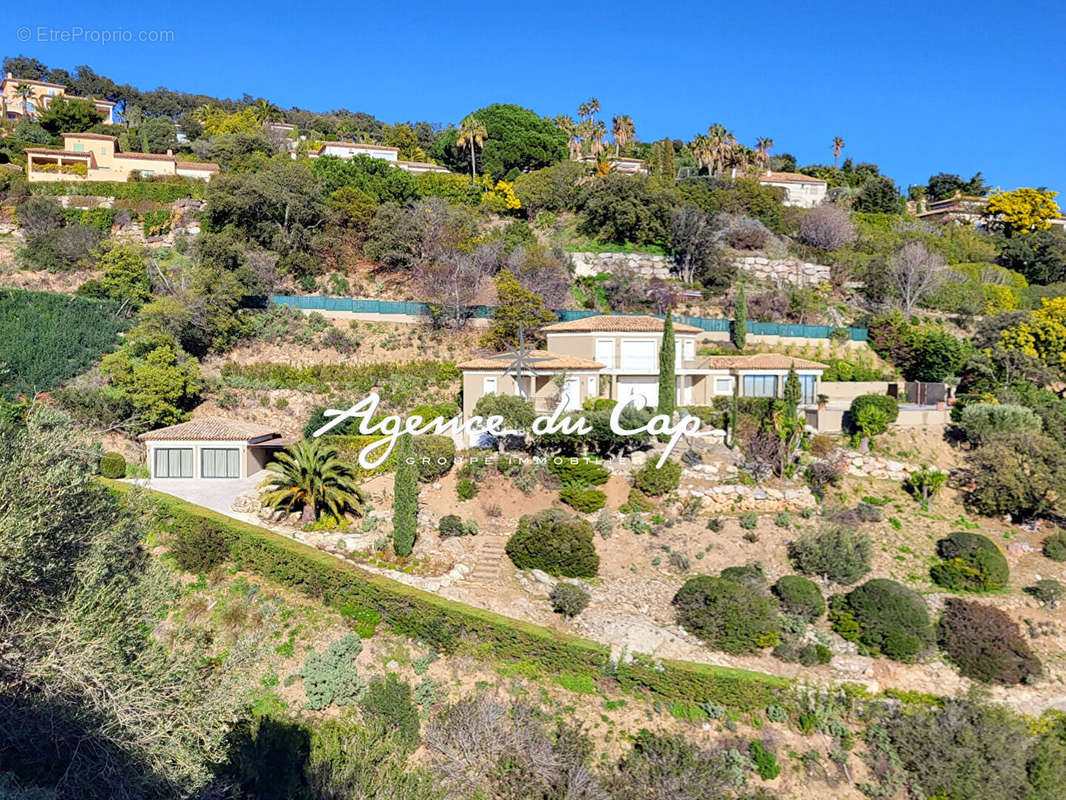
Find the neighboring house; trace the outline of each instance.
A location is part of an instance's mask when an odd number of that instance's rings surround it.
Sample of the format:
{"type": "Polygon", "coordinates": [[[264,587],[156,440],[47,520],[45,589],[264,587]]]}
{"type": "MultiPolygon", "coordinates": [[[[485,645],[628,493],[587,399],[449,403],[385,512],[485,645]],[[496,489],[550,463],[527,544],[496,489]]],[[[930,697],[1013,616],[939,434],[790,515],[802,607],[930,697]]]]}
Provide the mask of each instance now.
{"type": "MultiPolygon", "coordinates": [[[[658,401],[659,357],[662,341],[663,320],[648,316],[603,315],[549,325],[541,329],[546,338],[546,351],[534,351],[533,375],[523,375],[521,388],[508,370],[509,359],[490,356],[472,359],[458,365],[463,374],[463,413],[470,417],[480,396],[493,393],[521,394],[532,399],[538,413],[550,412],[562,401],[568,410],[580,408],[586,400],[597,398],[655,406],[658,401]]],[[[718,396],[732,396],[736,384],[740,396],[781,397],[788,370],[794,366],[800,379],[803,404],[814,403],[825,364],[785,355],[768,353],[744,356],[696,356],[698,338],[706,332],[693,326],[675,322],[676,401],[678,405],[711,405],[718,396]]]]}
{"type": "Polygon", "coordinates": [[[3,107],[3,116],[8,119],[18,120],[24,117],[35,118],[48,108],[53,99],[61,96],[69,99],[90,100],[96,109],[104,115],[103,124],[114,124],[114,102],[92,98],[84,98],[67,94],[65,85],[26,79],[16,78],[9,71],[0,82],[0,101],[3,107]],[[26,84],[33,93],[23,97],[17,93],[17,87],[21,84],[26,84]]]}
{"type": "Polygon", "coordinates": [[[246,478],[263,469],[276,451],[290,445],[293,440],[280,437],[277,432],[269,427],[221,418],[205,417],[141,434],[138,438],[147,447],[147,461],[151,479],[231,479],[246,478]]]}
{"type": "MultiPolygon", "coordinates": [[[[650,169],[643,159],[626,157],[608,156],[606,161],[609,163],[611,172],[623,174],[642,174],[646,175],[650,174],[650,169]]],[[[579,158],[577,161],[595,165],[598,161],[597,157],[587,155],[579,158]]]]}
{"type": "Polygon", "coordinates": [[[312,149],[308,155],[312,158],[323,156],[332,156],[347,160],[359,155],[386,161],[399,168],[412,173],[437,172],[448,173],[447,168],[434,163],[399,160],[399,149],[382,145],[347,142],[324,142],[317,145],[317,149],[312,149]]]}
{"type": "Polygon", "coordinates": [[[127,182],[136,171],[143,178],[158,176],[175,176],[208,181],[220,170],[217,164],[178,161],[170,150],[165,154],[122,152],[118,150],[116,137],[101,134],[81,133],[63,133],[63,149],[32,147],[24,149],[27,158],[26,175],[29,182],[66,182],[82,180],[93,181],[127,182]]]}
{"type": "Polygon", "coordinates": [[[799,173],[783,172],[775,172],[768,170],[758,176],[759,184],[784,189],[783,205],[810,208],[818,205],[825,200],[828,188],[827,182],[821,179],[799,173]]]}
{"type": "MultiPolygon", "coordinates": [[[[937,201],[928,201],[916,205],[917,216],[920,220],[945,224],[950,223],[962,225],[971,225],[978,228],[983,228],[987,226],[986,212],[987,198],[956,193],[953,197],[937,201]]],[[[1060,217],[1049,220],[1051,227],[1066,229],[1066,218],[1060,217]]]]}

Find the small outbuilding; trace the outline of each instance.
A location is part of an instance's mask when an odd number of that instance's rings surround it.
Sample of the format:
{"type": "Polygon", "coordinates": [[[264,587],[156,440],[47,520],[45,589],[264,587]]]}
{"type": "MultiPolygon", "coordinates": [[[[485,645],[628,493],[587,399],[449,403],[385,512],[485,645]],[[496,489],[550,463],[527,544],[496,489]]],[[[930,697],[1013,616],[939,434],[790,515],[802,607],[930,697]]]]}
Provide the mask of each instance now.
{"type": "Polygon", "coordinates": [[[175,425],[147,432],[138,437],[147,447],[147,462],[152,479],[236,479],[249,477],[264,468],[276,451],[289,445],[294,440],[282,437],[274,429],[262,425],[216,417],[203,417],[175,425]]]}

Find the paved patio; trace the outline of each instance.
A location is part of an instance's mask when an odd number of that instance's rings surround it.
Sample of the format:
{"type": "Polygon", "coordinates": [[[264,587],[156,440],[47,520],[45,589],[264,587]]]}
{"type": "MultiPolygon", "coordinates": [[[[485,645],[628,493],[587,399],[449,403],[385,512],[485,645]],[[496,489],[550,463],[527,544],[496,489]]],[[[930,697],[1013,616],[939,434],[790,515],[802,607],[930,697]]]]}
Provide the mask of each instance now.
{"type": "Polygon", "coordinates": [[[247,516],[233,511],[231,507],[236,496],[254,491],[269,473],[265,470],[261,470],[246,478],[236,479],[137,479],[128,481],[170,495],[237,519],[246,519],[247,516]]]}

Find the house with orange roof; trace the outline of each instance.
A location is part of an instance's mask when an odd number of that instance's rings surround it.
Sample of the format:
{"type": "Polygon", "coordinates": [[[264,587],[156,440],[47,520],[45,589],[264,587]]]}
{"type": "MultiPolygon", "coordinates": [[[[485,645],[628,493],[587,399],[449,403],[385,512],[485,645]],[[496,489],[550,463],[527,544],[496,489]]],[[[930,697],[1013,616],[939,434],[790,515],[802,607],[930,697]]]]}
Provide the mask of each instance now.
{"type": "Polygon", "coordinates": [[[84,133],[63,133],[63,148],[34,147],[26,148],[26,177],[29,182],[64,182],[89,181],[127,182],[135,175],[145,178],[160,176],[174,176],[207,181],[220,171],[215,163],[180,161],[169,150],[164,154],[119,151],[117,137],[102,134],[84,133]]]}
{"type": "MultiPolygon", "coordinates": [[[[521,395],[530,399],[538,413],[549,413],[562,403],[565,411],[579,410],[586,401],[602,398],[624,403],[631,401],[642,407],[654,407],[658,402],[659,366],[664,320],[653,316],[598,315],[548,325],[540,330],[546,339],[546,349],[532,352],[526,369],[515,369],[512,354],[480,356],[458,364],[463,376],[463,412],[469,417],[481,396],[494,393],[521,395]]],[[[684,323],[674,323],[675,349],[676,403],[681,406],[712,405],[715,397],[732,396],[735,389],[742,397],[781,397],[788,371],[794,367],[799,377],[803,404],[814,404],[820,378],[828,366],[814,361],[773,353],[721,356],[697,356],[697,343],[704,330],[684,323]]]]}
{"type": "Polygon", "coordinates": [[[0,81],[0,104],[4,118],[15,120],[26,118],[33,119],[49,108],[52,101],[58,96],[68,99],[89,100],[104,117],[103,124],[114,124],[114,102],[102,99],[80,97],[67,94],[65,85],[22,78],[17,78],[9,72],[0,81]],[[21,86],[29,90],[25,95],[20,90],[21,86]]]}
{"type": "Polygon", "coordinates": [[[825,200],[829,186],[825,180],[800,173],[786,172],[775,172],[767,170],[758,176],[758,181],[761,185],[784,189],[784,197],[782,201],[784,205],[810,208],[818,205],[825,200]]]}

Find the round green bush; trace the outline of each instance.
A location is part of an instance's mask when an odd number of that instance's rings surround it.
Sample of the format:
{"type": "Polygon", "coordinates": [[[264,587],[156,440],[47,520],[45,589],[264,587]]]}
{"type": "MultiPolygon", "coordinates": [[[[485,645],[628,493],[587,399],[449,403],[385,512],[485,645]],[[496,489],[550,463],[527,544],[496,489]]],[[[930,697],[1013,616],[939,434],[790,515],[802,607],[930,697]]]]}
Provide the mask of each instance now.
{"type": "Polygon", "coordinates": [[[742,584],[754,590],[765,591],[766,579],[764,571],[761,565],[757,563],[752,564],[732,566],[722,569],[719,574],[720,578],[742,584]]]}
{"type": "Polygon", "coordinates": [[[206,519],[191,518],[177,523],[171,528],[169,551],[179,567],[185,571],[198,574],[209,571],[223,562],[227,554],[226,542],[222,532],[215,524],[206,519]]]}
{"type": "Polygon", "coordinates": [[[979,534],[964,532],[955,532],[937,542],[937,550],[943,562],[932,567],[930,572],[933,583],[954,591],[993,591],[1003,588],[1007,583],[1009,576],[1009,567],[1005,557],[989,538],[979,534]]]}
{"type": "Polygon", "coordinates": [[[758,515],[753,511],[746,511],[740,515],[738,521],[741,528],[747,530],[754,530],[758,525],[758,515]]]}
{"type": "Polygon", "coordinates": [[[850,406],[849,411],[852,419],[857,419],[863,408],[876,408],[884,414],[887,423],[895,422],[898,418],[899,412],[899,405],[897,399],[888,395],[868,394],[855,397],[850,406]]]}
{"type": "Polygon", "coordinates": [[[1066,561],[1066,533],[1061,532],[1057,532],[1046,538],[1043,543],[1043,552],[1046,557],[1055,561],[1060,562],[1066,561]]]}
{"type": "Polygon", "coordinates": [[[431,482],[448,473],[455,463],[455,443],[450,437],[441,435],[420,435],[413,438],[413,456],[416,460],[420,482],[431,482]]]}
{"type": "Polygon", "coordinates": [[[808,644],[801,648],[797,654],[797,659],[802,666],[809,667],[818,664],[826,664],[830,662],[832,658],[832,651],[826,646],[819,644],[808,644]]]}
{"type": "Polygon", "coordinates": [[[549,460],[547,466],[548,470],[559,479],[563,487],[584,487],[601,485],[609,480],[610,474],[601,464],[583,457],[568,457],[558,456],[549,460]]]}
{"type": "Polygon", "coordinates": [[[772,592],[778,599],[783,611],[792,616],[801,618],[811,622],[825,614],[826,606],[825,601],[820,589],[814,582],[807,578],[797,575],[787,575],[780,578],[772,587],[772,592]]]}
{"type": "Polygon", "coordinates": [[[980,444],[996,434],[1021,430],[1042,431],[1043,427],[1042,419],[1029,407],[1016,404],[1004,404],[979,402],[965,405],[960,414],[959,424],[968,440],[973,443],[980,444]]]}
{"type": "Polygon", "coordinates": [[[1017,626],[1006,613],[996,608],[951,597],[946,603],[944,612],[938,625],[938,640],[946,655],[963,676],[990,683],[1012,685],[1033,680],[1041,673],[1041,664],[1019,633],[1017,626]]]}
{"type": "Polygon", "coordinates": [[[586,608],[590,600],[589,593],[576,584],[559,581],[551,591],[550,597],[554,611],[569,618],[576,616],[586,608]]]}
{"type": "Polygon", "coordinates": [[[560,491],[560,497],[562,501],[576,510],[583,513],[592,513],[604,507],[606,503],[606,495],[603,491],[592,488],[566,487],[560,491]]]}
{"type": "Polygon", "coordinates": [[[112,451],[107,451],[102,454],[99,464],[99,472],[102,477],[112,479],[120,479],[125,477],[126,471],[126,461],[122,454],[112,451]]]}
{"type": "Polygon", "coordinates": [[[837,595],[831,599],[829,617],[835,631],[846,639],[860,643],[874,654],[882,654],[903,662],[910,662],[934,642],[934,635],[924,600],[917,593],[890,579],[872,579],[844,595],[837,595]]]}
{"type": "Polygon", "coordinates": [[[796,568],[805,575],[820,576],[843,585],[855,583],[871,569],[872,547],[870,538],[843,525],[830,525],[815,534],[806,535],[789,545],[788,554],[796,568]]]}
{"type": "Polygon", "coordinates": [[[467,476],[459,480],[456,485],[457,495],[460,501],[468,501],[478,494],[478,488],[475,482],[467,476]]]}
{"type": "Polygon", "coordinates": [[[585,520],[571,515],[559,509],[548,509],[534,514],[525,515],[520,519],[516,532],[509,540],[505,548],[508,555],[518,569],[540,569],[549,574],[567,577],[594,577],[598,571],[599,559],[593,542],[594,530],[591,524],[585,520]]]}
{"type": "Polygon", "coordinates": [[[468,535],[475,535],[477,532],[477,524],[472,520],[464,522],[459,516],[450,514],[441,518],[439,522],[439,535],[444,538],[468,535]]]}
{"type": "Polygon", "coordinates": [[[634,486],[645,494],[655,496],[662,495],[679,487],[682,468],[679,464],[669,460],[663,463],[661,468],[656,466],[658,459],[651,459],[633,475],[634,486]]]}
{"type": "Polygon", "coordinates": [[[751,653],[763,647],[773,646],[777,640],[777,617],[770,598],[766,595],[737,582],[719,577],[699,576],[687,581],[673,598],[678,624],[712,648],[734,654],[751,653]]]}

